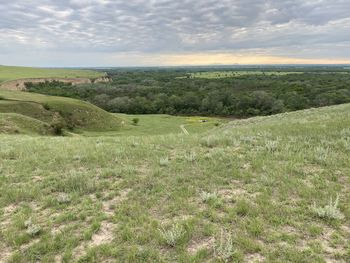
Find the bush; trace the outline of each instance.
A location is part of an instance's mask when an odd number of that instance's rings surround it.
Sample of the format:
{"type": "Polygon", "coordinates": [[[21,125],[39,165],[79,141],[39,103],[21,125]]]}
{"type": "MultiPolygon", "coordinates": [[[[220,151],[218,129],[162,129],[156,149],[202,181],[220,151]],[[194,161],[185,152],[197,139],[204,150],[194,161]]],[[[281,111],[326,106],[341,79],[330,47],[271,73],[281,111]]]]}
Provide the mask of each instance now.
{"type": "Polygon", "coordinates": [[[62,121],[53,121],[55,122],[51,123],[51,127],[53,134],[58,136],[63,135],[63,131],[64,125],[62,121]]]}
{"type": "Polygon", "coordinates": [[[177,223],[176,223],[168,230],[162,229],[164,228],[160,229],[161,234],[166,243],[170,246],[175,247],[178,243],[184,236],[186,232],[183,227],[183,226],[177,223]]]}
{"type": "Polygon", "coordinates": [[[220,238],[215,240],[215,242],[213,248],[215,257],[219,260],[223,262],[232,262],[231,260],[234,253],[233,242],[232,236],[231,233],[226,233],[222,228],[221,231],[220,238]]]}
{"type": "Polygon", "coordinates": [[[50,108],[49,104],[45,103],[42,105],[45,110],[50,110],[50,108]]]}
{"type": "Polygon", "coordinates": [[[340,212],[338,208],[339,201],[339,197],[338,195],[333,203],[332,197],[331,200],[330,198],[329,204],[323,207],[316,207],[315,203],[314,206],[312,208],[313,211],[318,217],[328,219],[337,219],[339,220],[343,218],[344,217],[342,213],[340,212]]]}
{"type": "Polygon", "coordinates": [[[133,125],[137,125],[139,122],[139,118],[134,118],[132,119],[133,125]]]}

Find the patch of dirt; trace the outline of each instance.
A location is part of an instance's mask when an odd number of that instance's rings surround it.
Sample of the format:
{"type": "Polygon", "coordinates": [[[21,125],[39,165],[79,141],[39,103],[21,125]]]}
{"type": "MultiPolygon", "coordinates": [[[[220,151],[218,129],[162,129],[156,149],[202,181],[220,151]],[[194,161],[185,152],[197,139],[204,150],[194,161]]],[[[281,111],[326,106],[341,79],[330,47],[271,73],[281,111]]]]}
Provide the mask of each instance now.
{"type": "Polygon", "coordinates": [[[213,246],[215,239],[216,238],[211,237],[201,240],[192,240],[189,244],[187,250],[188,253],[192,255],[194,255],[199,251],[205,249],[209,249],[213,246]]]}
{"type": "Polygon", "coordinates": [[[220,198],[221,198],[226,202],[230,202],[237,198],[238,197],[243,197],[243,196],[249,199],[252,198],[257,198],[255,197],[261,193],[257,192],[251,193],[240,186],[237,186],[237,188],[223,189],[218,190],[218,192],[217,192],[220,198]]]}
{"type": "Polygon", "coordinates": [[[115,206],[124,201],[127,199],[127,194],[132,190],[128,188],[123,190],[119,193],[119,195],[110,200],[107,200],[102,203],[103,211],[109,216],[113,216],[114,212],[115,206]]]}
{"type": "Polygon", "coordinates": [[[86,242],[82,242],[79,246],[75,248],[73,252],[74,258],[79,258],[84,255],[87,250],[93,247],[101,245],[110,243],[113,239],[113,232],[115,225],[112,223],[105,221],[103,221],[99,230],[92,236],[91,240],[90,240],[86,242]]]}
{"type": "Polygon", "coordinates": [[[248,263],[259,262],[264,262],[265,260],[265,256],[264,258],[261,254],[257,253],[252,253],[254,254],[249,254],[245,256],[245,258],[244,262],[250,262],[248,263]]]}
{"type": "Polygon", "coordinates": [[[308,165],[304,167],[303,168],[303,172],[306,174],[314,174],[321,173],[325,170],[321,168],[321,167],[313,165],[308,165]]]}
{"type": "Polygon", "coordinates": [[[10,247],[4,246],[0,246],[0,255],[1,255],[0,259],[0,263],[4,263],[8,262],[8,261],[10,258],[12,254],[12,251],[10,247]]]}
{"type": "Polygon", "coordinates": [[[56,255],[54,259],[54,263],[62,263],[63,262],[62,257],[61,255],[56,255]]]}
{"type": "Polygon", "coordinates": [[[3,218],[3,219],[0,223],[0,227],[3,228],[8,225],[9,225],[10,222],[10,218],[11,216],[17,208],[19,206],[17,205],[11,204],[3,208],[3,213],[4,211],[3,218]]]}

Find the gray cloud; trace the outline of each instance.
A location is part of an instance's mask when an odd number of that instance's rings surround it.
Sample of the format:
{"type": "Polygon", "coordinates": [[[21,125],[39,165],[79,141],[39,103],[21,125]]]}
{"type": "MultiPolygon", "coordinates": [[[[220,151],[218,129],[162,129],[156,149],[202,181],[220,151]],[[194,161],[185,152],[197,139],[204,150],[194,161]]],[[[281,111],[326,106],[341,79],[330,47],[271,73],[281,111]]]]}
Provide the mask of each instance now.
{"type": "Polygon", "coordinates": [[[11,58],[17,61],[22,56],[35,53],[46,54],[62,54],[69,59],[69,54],[82,54],[101,54],[101,56],[128,52],[144,54],[180,54],[188,52],[236,52],[258,51],[269,55],[297,57],[326,58],[350,58],[350,1],[346,0],[264,0],[201,0],[197,1],[189,0],[65,0],[29,0],[25,1],[15,0],[10,1],[0,0],[0,60],[0,64],[4,64],[11,58]],[[334,46],[340,46],[337,50],[334,46]]]}

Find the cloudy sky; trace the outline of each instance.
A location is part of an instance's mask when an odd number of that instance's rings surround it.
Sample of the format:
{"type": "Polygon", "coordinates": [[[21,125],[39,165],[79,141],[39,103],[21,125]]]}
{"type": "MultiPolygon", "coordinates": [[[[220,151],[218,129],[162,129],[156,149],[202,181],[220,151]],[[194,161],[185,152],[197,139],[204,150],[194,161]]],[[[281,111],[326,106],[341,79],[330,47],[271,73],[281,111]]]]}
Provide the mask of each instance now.
{"type": "Polygon", "coordinates": [[[130,0],[0,0],[0,64],[9,65],[50,66],[140,66],[163,65],[236,64],[297,63],[350,63],[350,0],[130,0]]]}

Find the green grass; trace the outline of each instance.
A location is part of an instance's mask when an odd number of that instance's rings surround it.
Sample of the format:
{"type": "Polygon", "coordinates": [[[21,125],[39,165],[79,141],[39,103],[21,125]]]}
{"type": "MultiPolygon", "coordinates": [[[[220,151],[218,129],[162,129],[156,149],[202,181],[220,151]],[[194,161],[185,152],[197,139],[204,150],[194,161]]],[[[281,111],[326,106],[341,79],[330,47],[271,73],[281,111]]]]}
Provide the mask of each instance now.
{"type": "MultiPolygon", "coordinates": [[[[350,158],[350,104],[335,106],[231,122],[203,133],[173,134],[153,136],[47,137],[20,135],[0,135],[0,253],[3,261],[16,262],[216,262],[349,262],[350,258],[350,158]],[[315,212],[315,207],[325,209],[339,195],[339,201],[333,209],[342,216],[324,217],[315,212]]],[[[140,125],[147,120],[140,118],[140,125]]]]}
{"type": "Polygon", "coordinates": [[[63,69],[49,68],[40,68],[24,67],[2,66],[0,64],[0,83],[6,81],[21,79],[30,78],[91,78],[91,79],[100,77],[104,76],[104,73],[90,70],[63,69]]]}
{"type": "Polygon", "coordinates": [[[63,123],[65,127],[70,127],[79,130],[92,130],[96,131],[101,130],[118,130],[121,126],[121,122],[119,118],[89,103],[78,100],[67,98],[51,96],[47,96],[33,93],[0,90],[0,113],[14,113],[19,114],[50,124],[59,121],[63,123]]]}
{"type": "Polygon", "coordinates": [[[189,74],[190,79],[191,78],[199,78],[212,79],[227,78],[238,77],[248,75],[272,75],[281,76],[291,74],[303,74],[303,72],[288,72],[278,71],[280,72],[274,71],[209,71],[207,72],[198,72],[189,74]]]}
{"type": "Polygon", "coordinates": [[[36,134],[43,135],[48,135],[52,134],[50,130],[50,126],[46,123],[36,119],[19,114],[13,113],[0,113],[0,133],[13,134],[21,134],[38,135],[36,134]]]}
{"type": "Polygon", "coordinates": [[[165,115],[160,114],[138,115],[114,114],[124,123],[123,128],[117,131],[105,132],[104,131],[98,132],[88,131],[81,134],[88,136],[140,136],[155,135],[176,134],[183,133],[183,132],[180,126],[183,125],[186,130],[190,133],[199,133],[207,131],[219,125],[221,125],[227,122],[227,120],[223,119],[208,117],[188,117],[165,115]],[[134,118],[139,118],[139,123],[135,126],[132,121],[134,118]],[[206,122],[202,122],[201,120],[206,120],[206,122]]]}

